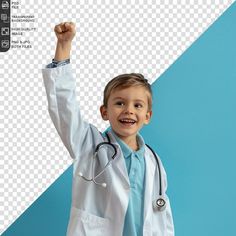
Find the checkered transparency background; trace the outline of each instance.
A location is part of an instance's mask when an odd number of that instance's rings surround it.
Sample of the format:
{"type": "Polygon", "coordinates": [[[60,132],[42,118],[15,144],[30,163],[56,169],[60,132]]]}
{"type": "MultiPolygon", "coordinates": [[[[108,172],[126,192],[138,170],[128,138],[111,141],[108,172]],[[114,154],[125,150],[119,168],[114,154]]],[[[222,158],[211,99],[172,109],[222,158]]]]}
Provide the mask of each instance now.
{"type": "Polygon", "coordinates": [[[59,175],[63,173],[72,162],[57,134],[48,115],[46,97],[41,74],[41,68],[53,59],[56,41],[53,30],[54,25],[64,21],[76,21],[77,33],[73,44],[71,57],[72,67],[77,80],[77,93],[84,119],[96,125],[102,130],[108,125],[101,120],[99,113],[99,107],[102,101],[102,92],[105,85],[110,79],[121,73],[137,72],[142,73],[152,82],[158,78],[221,14],[232,4],[233,0],[169,1],[138,1],[113,1],[104,0],[96,1],[68,1],[56,0],[52,1],[40,0],[35,1],[21,0],[19,10],[12,9],[12,15],[34,14],[36,19],[36,23],[12,23],[12,27],[37,27],[36,32],[26,32],[24,37],[15,36],[11,39],[30,39],[33,49],[11,49],[7,52],[0,54],[0,207],[0,233],[6,229],[59,175]]]}

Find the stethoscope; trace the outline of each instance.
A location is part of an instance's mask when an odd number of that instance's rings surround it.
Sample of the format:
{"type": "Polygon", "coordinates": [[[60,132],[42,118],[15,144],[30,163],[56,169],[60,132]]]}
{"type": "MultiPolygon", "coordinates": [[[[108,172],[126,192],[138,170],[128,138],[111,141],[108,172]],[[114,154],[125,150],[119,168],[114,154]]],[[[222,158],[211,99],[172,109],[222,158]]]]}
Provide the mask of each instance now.
{"type": "MultiPolygon", "coordinates": [[[[77,174],[81,177],[86,181],[91,181],[95,183],[95,184],[104,187],[105,189],[107,185],[105,182],[101,183],[97,182],[96,179],[101,175],[102,175],[107,168],[112,162],[115,158],[117,154],[117,150],[114,144],[112,144],[109,137],[107,133],[105,133],[107,137],[108,141],[109,142],[102,142],[96,146],[92,161],[92,170],[94,170],[94,165],[94,161],[97,155],[100,148],[107,145],[108,146],[114,151],[112,156],[111,158],[102,170],[95,176],[94,175],[94,171],[92,173],[92,178],[90,179],[86,177],[80,172],[77,174]]],[[[166,205],[166,201],[162,191],[162,177],[160,164],[157,156],[153,150],[150,146],[146,144],[146,145],[151,151],[156,160],[158,169],[159,179],[159,195],[157,199],[152,202],[153,208],[155,210],[162,211],[165,209],[166,205]]]]}

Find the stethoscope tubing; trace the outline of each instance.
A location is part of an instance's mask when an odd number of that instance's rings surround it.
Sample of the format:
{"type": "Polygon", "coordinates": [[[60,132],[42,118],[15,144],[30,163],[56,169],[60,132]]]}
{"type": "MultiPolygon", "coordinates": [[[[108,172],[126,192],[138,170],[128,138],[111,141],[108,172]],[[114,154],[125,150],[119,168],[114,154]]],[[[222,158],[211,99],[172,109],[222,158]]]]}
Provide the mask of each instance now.
{"type": "Polygon", "coordinates": [[[113,148],[114,152],[111,158],[111,160],[109,160],[109,161],[100,173],[95,176],[94,177],[94,172],[93,175],[93,180],[94,180],[100,176],[106,169],[111,163],[115,158],[117,154],[117,150],[115,146],[115,145],[110,142],[103,142],[99,144],[98,144],[95,150],[95,151],[92,163],[92,171],[94,168],[94,160],[97,155],[99,148],[103,146],[104,145],[109,145],[113,148]]]}
{"type": "MultiPolygon", "coordinates": [[[[79,176],[83,178],[84,180],[88,181],[92,181],[96,184],[105,188],[106,188],[107,184],[105,183],[100,183],[96,182],[96,178],[98,178],[101,174],[105,173],[104,172],[111,163],[115,158],[117,154],[117,149],[115,145],[111,143],[109,136],[107,133],[105,133],[107,137],[108,141],[109,142],[104,142],[100,143],[96,146],[92,161],[92,178],[90,179],[86,178],[81,172],[79,172],[79,176]],[[105,166],[102,171],[95,176],[94,175],[94,165],[95,157],[97,156],[99,149],[100,148],[105,145],[108,145],[113,148],[114,152],[111,158],[105,166]]],[[[159,197],[157,200],[153,201],[153,205],[154,209],[156,209],[160,211],[164,210],[166,205],[166,202],[163,196],[162,195],[163,191],[162,190],[162,179],[160,163],[157,156],[152,148],[147,144],[145,144],[150,150],[155,158],[156,160],[158,170],[159,180],[159,197]]]]}
{"type": "Polygon", "coordinates": [[[159,196],[162,196],[162,182],[161,169],[159,161],[155,153],[151,147],[147,144],[146,145],[151,151],[156,160],[158,169],[159,177],[159,187],[160,185],[159,190],[159,196]]]}

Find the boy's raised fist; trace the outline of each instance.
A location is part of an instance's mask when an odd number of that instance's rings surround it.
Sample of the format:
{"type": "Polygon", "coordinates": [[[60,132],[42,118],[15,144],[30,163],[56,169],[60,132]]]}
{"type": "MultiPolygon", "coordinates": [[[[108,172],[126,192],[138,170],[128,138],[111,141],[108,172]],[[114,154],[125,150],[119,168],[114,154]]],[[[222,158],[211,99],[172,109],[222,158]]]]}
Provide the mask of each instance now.
{"type": "Polygon", "coordinates": [[[76,33],[76,28],[75,23],[71,22],[63,22],[55,26],[54,31],[57,37],[58,41],[62,43],[65,42],[72,41],[76,33]]]}

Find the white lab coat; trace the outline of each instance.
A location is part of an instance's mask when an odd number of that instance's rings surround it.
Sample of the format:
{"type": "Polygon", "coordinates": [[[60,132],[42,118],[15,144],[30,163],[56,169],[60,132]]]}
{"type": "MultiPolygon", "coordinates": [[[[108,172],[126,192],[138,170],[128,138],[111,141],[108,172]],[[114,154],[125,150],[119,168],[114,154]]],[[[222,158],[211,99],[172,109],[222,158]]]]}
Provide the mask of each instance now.
{"type": "MultiPolygon", "coordinates": [[[[65,146],[74,160],[73,177],[72,203],[69,223],[67,232],[67,236],[121,236],[123,229],[125,216],[128,205],[130,186],[128,174],[122,152],[111,132],[108,133],[112,143],[117,147],[118,152],[117,156],[112,163],[101,176],[96,179],[98,183],[107,182],[106,188],[84,180],[77,174],[81,172],[87,177],[91,178],[91,159],[96,145],[106,140],[94,126],[84,121],[81,117],[79,106],[76,100],[76,82],[72,75],[71,68],[71,64],[66,65],[51,69],[47,68],[43,69],[43,75],[48,101],[48,107],[51,118],[65,146]]],[[[170,205],[167,195],[167,206],[165,210],[161,212],[153,210],[152,204],[153,200],[157,198],[159,189],[158,171],[156,161],[149,149],[145,146],[145,159],[146,167],[144,207],[144,213],[143,236],[174,236],[174,229],[170,205]]],[[[96,174],[107,163],[107,159],[111,154],[109,150],[103,150],[103,154],[99,156],[96,162],[96,174]]],[[[165,171],[161,163],[163,186],[163,191],[166,192],[167,186],[167,180],[165,171]]]]}

